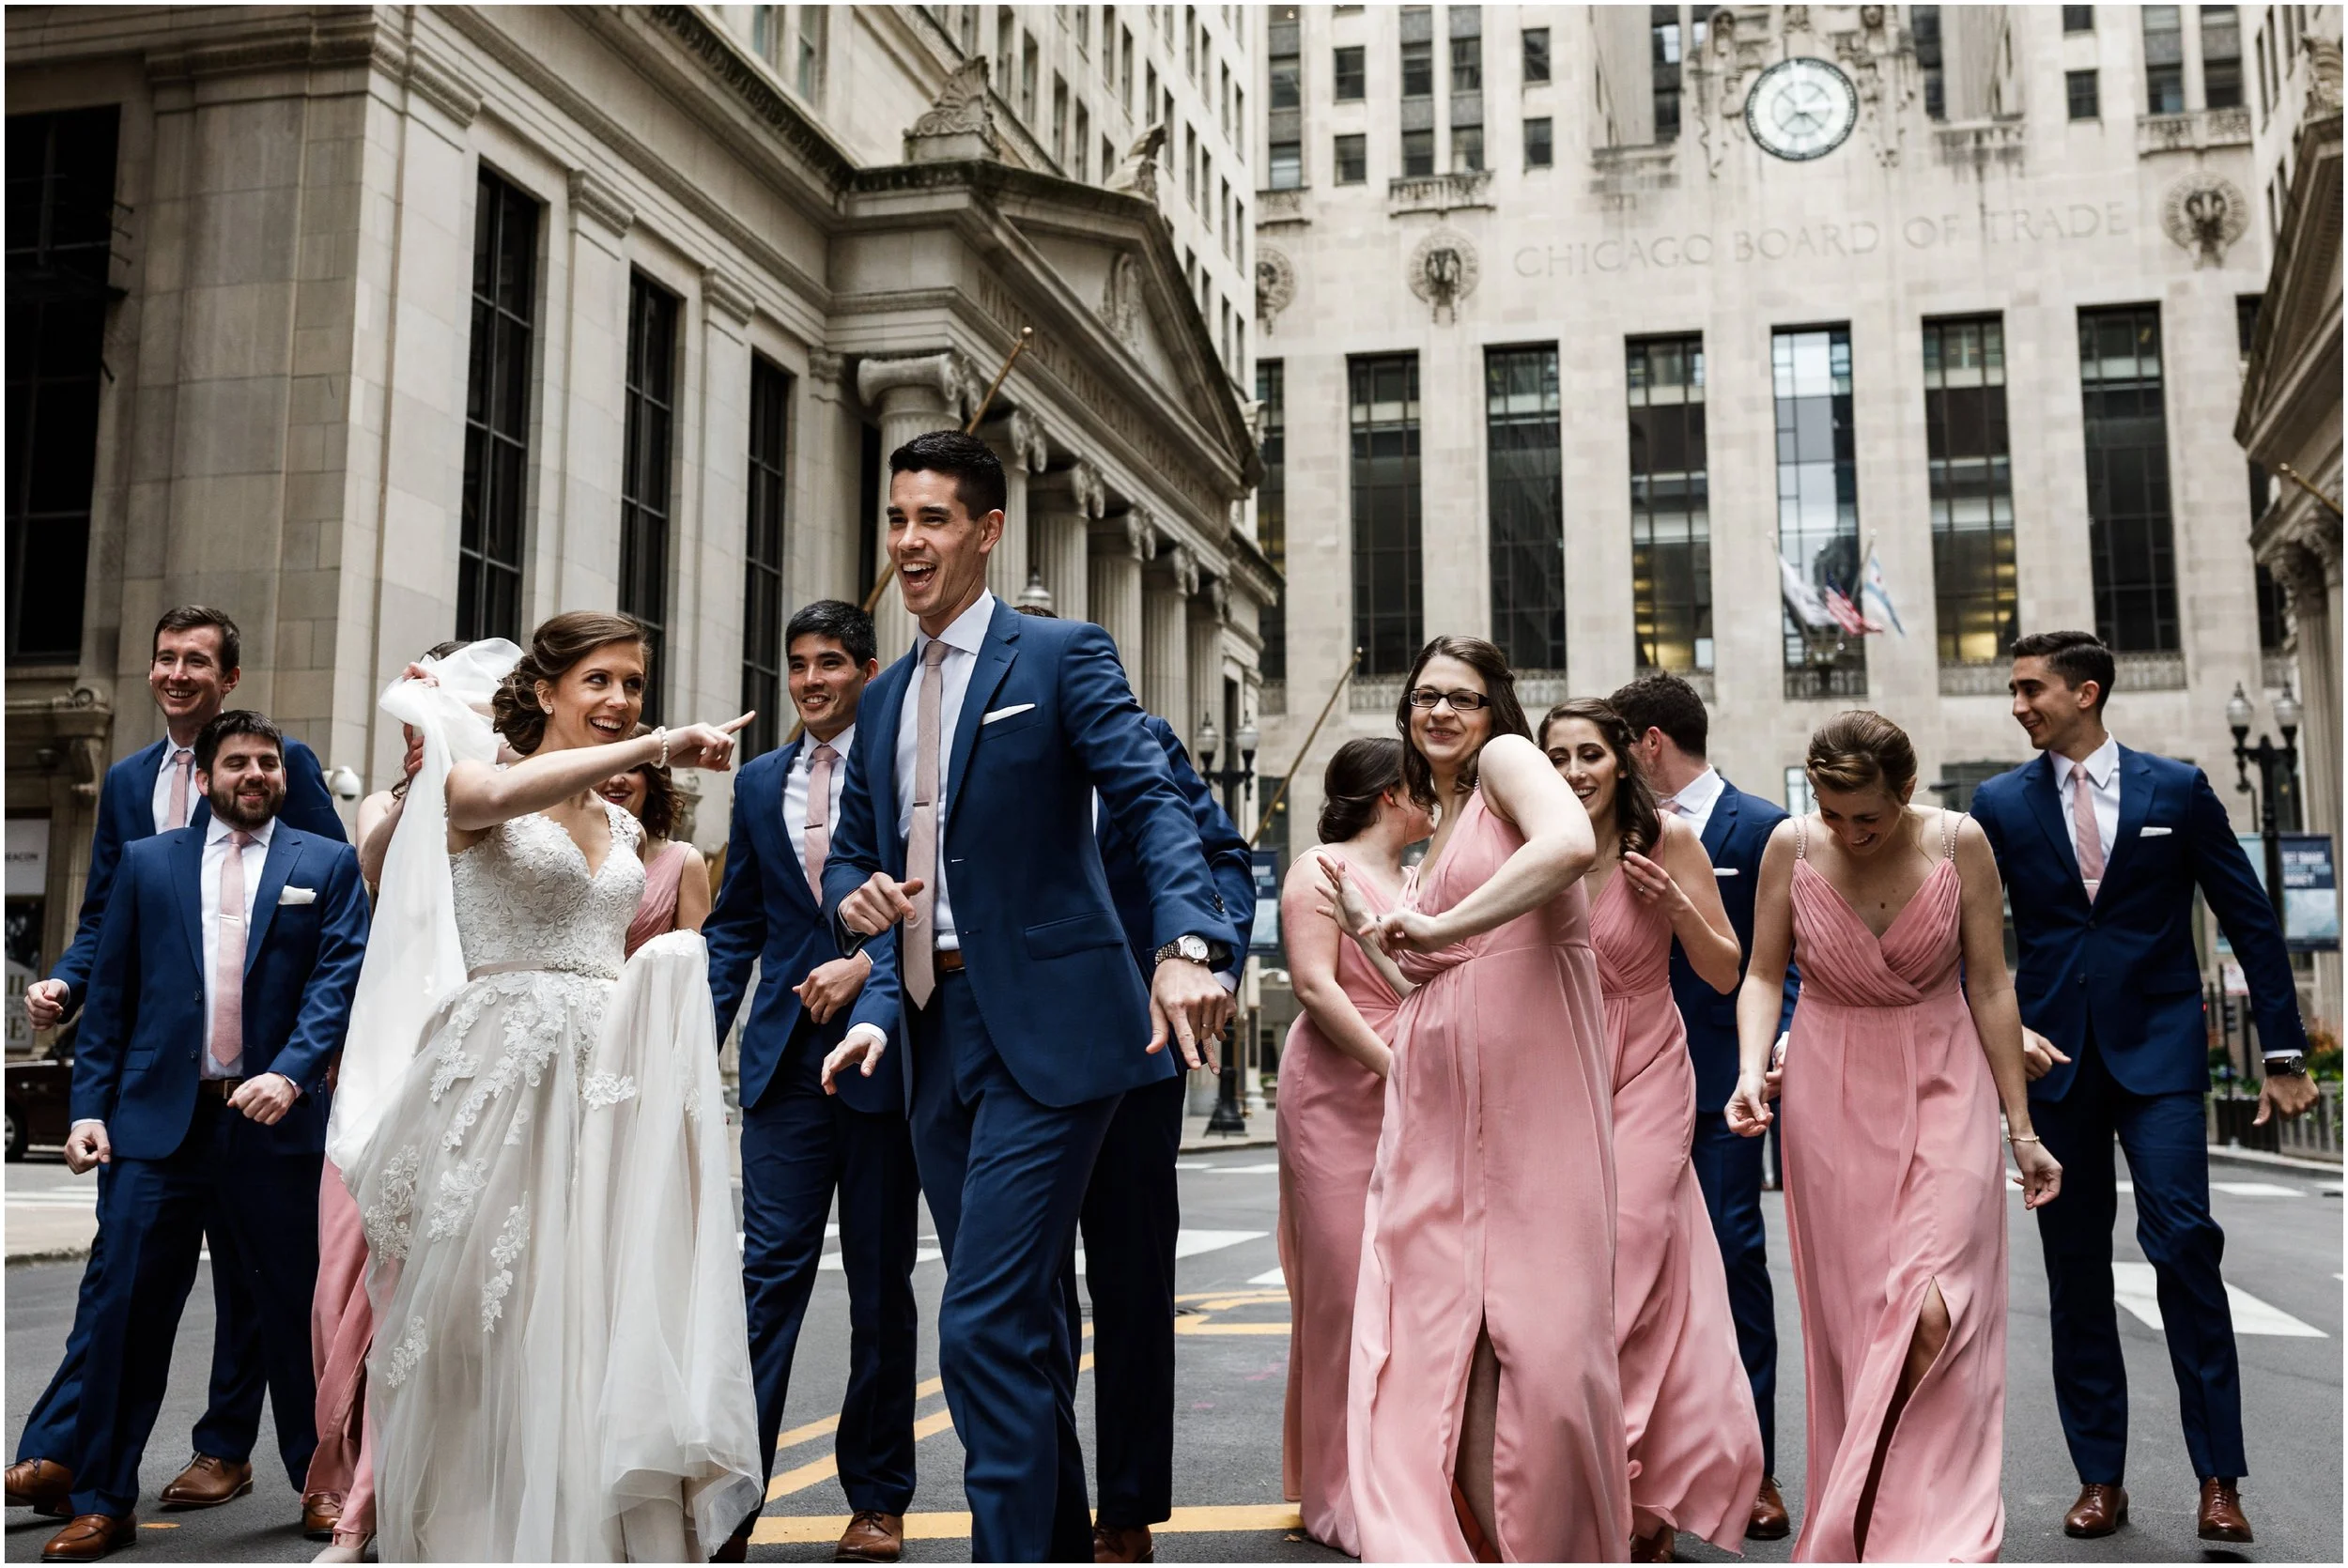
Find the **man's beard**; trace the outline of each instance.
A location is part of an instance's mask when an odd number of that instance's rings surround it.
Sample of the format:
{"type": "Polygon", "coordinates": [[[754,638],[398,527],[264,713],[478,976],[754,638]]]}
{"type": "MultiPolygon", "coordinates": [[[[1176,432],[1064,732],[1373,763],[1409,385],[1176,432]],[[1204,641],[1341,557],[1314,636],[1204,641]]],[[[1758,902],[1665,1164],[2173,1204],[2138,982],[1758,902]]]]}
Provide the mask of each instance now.
{"type": "Polygon", "coordinates": [[[217,790],[210,792],[208,797],[214,815],[233,828],[251,831],[268,823],[277,813],[284,798],[284,791],[280,788],[271,790],[264,802],[255,805],[231,792],[217,790]]]}

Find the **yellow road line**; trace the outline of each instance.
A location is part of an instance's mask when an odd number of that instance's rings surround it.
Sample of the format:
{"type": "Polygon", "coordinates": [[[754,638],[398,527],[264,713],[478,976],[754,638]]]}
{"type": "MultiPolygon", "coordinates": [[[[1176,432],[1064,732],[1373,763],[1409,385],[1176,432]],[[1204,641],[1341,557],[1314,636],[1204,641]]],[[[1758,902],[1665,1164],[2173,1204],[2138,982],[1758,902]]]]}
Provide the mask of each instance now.
{"type": "MultiPolygon", "coordinates": [[[[1205,1506],[1174,1509],[1171,1519],[1150,1527],[1161,1534],[1301,1530],[1301,1517],[1295,1505],[1281,1503],[1265,1505],[1205,1506]]],[[[752,1545],[766,1545],[835,1542],[850,1522],[846,1516],[765,1516],[758,1521],[750,1537],[752,1545]]],[[[966,1512],[940,1512],[908,1514],[904,1520],[906,1540],[960,1540],[969,1536],[972,1516],[966,1512]]]]}
{"type": "MultiPolygon", "coordinates": [[[[775,1475],[768,1484],[766,1499],[769,1502],[820,1483],[837,1475],[836,1456],[827,1455],[775,1475]]],[[[912,1431],[917,1443],[951,1427],[950,1411],[940,1409],[917,1422],[912,1431]]],[[[837,1428],[837,1416],[795,1431],[813,1436],[837,1428]]],[[[941,1391],[939,1380],[934,1379],[916,1390],[918,1399],[941,1391]]],[[[1079,1374],[1093,1368],[1094,1355],[1087,1352],[1078,1361],[1079,1374]]]]}
{"type": "MultiPolygon", "coordinates": [[[[836,1414],[781,1433],[777,1440],[777,1452],[782,1452],[835,1432],[841,1418],[836,1414]]],[[[942,1379],[933,1378],[918,1386],[914,1391],[917,1401],[942,1392],[942,1379]]]]}

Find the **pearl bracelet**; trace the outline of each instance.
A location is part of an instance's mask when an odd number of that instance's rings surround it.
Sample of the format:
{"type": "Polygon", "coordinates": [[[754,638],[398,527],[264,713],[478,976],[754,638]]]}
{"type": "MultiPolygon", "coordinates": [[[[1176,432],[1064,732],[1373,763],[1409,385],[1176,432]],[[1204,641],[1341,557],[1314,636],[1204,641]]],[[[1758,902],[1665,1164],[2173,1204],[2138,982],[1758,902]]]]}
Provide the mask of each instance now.
{"type": "Polygon", "coordinates": [[[657,729],[653,737],[659,743],[658,756],[655,765],[665,770],[669,764],[670,745],[668,729],[664,726],[657,729]]]}

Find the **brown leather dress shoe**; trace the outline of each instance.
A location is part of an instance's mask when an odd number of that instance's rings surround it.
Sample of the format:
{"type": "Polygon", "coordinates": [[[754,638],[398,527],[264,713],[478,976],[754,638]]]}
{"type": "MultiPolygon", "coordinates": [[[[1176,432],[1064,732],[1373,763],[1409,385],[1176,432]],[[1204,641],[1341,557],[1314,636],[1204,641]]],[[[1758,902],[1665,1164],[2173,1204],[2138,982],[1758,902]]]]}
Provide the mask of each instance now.
{"type": "Polygon", "coordinates": [[[834,1561],[896,1562],[903,1556],[904,1516],[873,1510],[859,1510],[853,1515],[835,1550],[834,1561]]]}
{"type": "Polygon", "coordinates": [[[95,1562],[134,1543],[137,1530],[136,1515],[115,1516],[94,1514],[74,1516],[43,1548],[41,1560],[48,1562],[95,1562]]]}
{"type": "Polygon", "coordinates": [[[53,1461],[36,1458],[8,1465],[6,1469],[6,1500],[8,1507],[28,1506],[40,1514],[60,1518],[72,1517],[69,1500],[72,1480],[71,1471],[53,1461]]]}
{"type": "Polygon", "coordinates": [[[1148,1527],[1134,1528],[1111,1527],[1095,1523],[1093,1533],[1094,1562],[1099,1563],[1147,1563],[1154,1561],[1154,1543],[1148,1527]]]}
{"type": "Polygon", "coordinates": [[[342,1493],[328,1491],[317,1491],[305,1495],[302,1499],[302,1525],[305,1536],[313,1541],[332,1541],[344,1507],[345,1499],[342,1493]]]}
{"type": "Polygon", "coordinates": [[[2128,1498],[2124,1488],[2115,1483],[2088,1483],[2083,1484],[2081,1492],[2063,1520],[2063,1529],[2066,1535],[2077,1538],[2099,1538],[2112,1534],[2128,1520],[2128,1498]]]}
{"type": "Polygon", "coordinates": [[[1747,1539],[1772,1541],[1785,1538],[1790,1531],[1789,1516],[1775,1477],[1765,1477],[1753,1503],[1746,1532],[1747,1539]]]}
{"type": "Polygon", "coordinates": [[[1671,1562],[1676,1560],[1676,1531],[1668,1526],[1661,1526],[1647,1536],[1633,1535],[1630,1542],[1630,1560],[1634,1562],[1671,1562]]]}
{"type": "Polygon", "coordinates": [[[2212,1477],[2201,1482],[2199,1511],[2199,1537],[2203,1540],[2247,1545],[2253,1543],[2254,1537],[2232,1480],[2212,1477]]]}
{"type": "Polygon", "coordinates": [[[215,1507],[253,1491],[253,1469],[250,1462],[236,1462],[199,1453],[159,1495],[164,1508],[179,1510],[215,1507]]]}

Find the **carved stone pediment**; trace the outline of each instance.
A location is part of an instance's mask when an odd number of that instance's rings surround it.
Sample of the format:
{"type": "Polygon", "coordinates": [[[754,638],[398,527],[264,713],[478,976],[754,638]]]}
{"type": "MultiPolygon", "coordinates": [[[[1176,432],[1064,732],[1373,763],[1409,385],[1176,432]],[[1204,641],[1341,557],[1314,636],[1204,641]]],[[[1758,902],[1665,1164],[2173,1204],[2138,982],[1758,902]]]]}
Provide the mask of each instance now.
{"type": "Polygon", "coordinates": [[[981,54],[965,59],[950,72],[935,101],[904,135],[904,159],[909,163],[1000,159],[1001,140],[993,117],[988,59],[981,54]]]}

